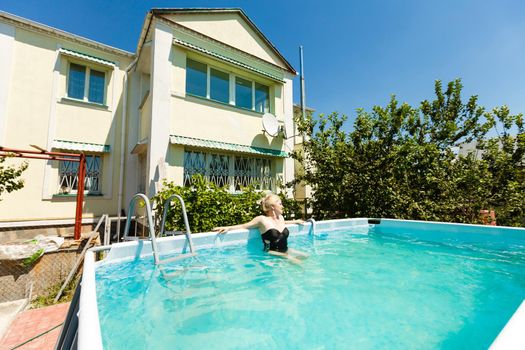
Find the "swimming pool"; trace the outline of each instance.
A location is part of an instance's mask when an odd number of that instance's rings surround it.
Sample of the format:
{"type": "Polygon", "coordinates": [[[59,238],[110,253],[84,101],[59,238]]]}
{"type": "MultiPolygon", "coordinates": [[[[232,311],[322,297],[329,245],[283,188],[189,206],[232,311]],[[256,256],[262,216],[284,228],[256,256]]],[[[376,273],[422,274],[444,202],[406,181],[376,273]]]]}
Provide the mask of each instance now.
{"type": "MultiPolygon", "coordinates": [[[[369,225],[367,219],[318,222],[316,238],[308,234],[310,225],[291,227],[290,246],[311,255],[300,267],[262,252],[257,231],[233,232],[223,236],[208,233],[194,235],[200,256],[172,264],[167,270],[177,276],[165,278],[159,269],[154,269],[148,242],[130,242],[114,246],[105,260],[87,266],[85,273],[91,274],[91,288],[97,291],[96,319],[100,319],[101,341],[106,348],[144,349],[231,348],[267,349],[272,348],[304,349],[367,348],[488,348],[525,297],[525,230],[479,226],[383,220],[378,225],[369,225]]],[[[159,246],[166,252],[183,250],[184,241],[179,238],[159,239],[159,246]]],[[[82,343],[82,300],[81,296],[79,349],[82,343]]]]}

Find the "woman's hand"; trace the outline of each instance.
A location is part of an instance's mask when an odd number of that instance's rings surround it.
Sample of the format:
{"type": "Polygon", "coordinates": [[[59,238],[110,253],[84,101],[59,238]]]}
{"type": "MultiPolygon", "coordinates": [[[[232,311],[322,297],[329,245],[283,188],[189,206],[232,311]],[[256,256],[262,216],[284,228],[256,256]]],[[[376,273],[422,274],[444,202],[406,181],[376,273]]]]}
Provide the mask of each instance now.
{"type": "Polygon", "coordinates": [[[230,227],[226,226],[222,227],[216,227],[212,229],[212,231],[217,232],[220,234],[224,234],[229,231],[230,227]]]}

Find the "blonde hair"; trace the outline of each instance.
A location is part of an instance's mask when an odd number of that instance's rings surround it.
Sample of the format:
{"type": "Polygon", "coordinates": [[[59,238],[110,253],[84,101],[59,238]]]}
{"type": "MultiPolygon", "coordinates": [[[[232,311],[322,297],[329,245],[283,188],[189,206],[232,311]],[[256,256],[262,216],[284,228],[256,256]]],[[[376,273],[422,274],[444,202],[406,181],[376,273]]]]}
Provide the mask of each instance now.
{"type": "Polygon", "coordinates": [[[272,202],[281,198],[275,194],[271,193],[269,194],[268,194],[262,199],[261,203],[261,207],[263,212],[266,213],[270,212],[272,209],[272,202]]]}

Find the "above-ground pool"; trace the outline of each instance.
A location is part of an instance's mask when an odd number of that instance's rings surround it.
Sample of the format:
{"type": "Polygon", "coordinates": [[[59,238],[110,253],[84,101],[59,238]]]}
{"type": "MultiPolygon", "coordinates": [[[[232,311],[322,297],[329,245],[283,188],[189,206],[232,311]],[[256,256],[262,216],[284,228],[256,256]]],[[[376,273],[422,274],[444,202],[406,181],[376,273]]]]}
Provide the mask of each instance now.
{"type": "MultiPolygon", "coordinates": [[[[315,235],[310,234],[310,225],[292,227],[289,246],[307,253],[310,257],[298,265],[264,252],[257,231],[231,233],[221,236],[209,233],[193,235],[199,255],[155,268],[148,242],[132,242],[115,245],[105,260],[95,263],[96,292],[102,343],[105,349],[284,349],[458,349],[487,349],[525,298],[525,230],[462,225],[385,220],[371,226],[366,219],[318,222],[315,235]]],[[[179,253],[184,245],[183,236],[158,240],[164,257],[179,253]]]]}

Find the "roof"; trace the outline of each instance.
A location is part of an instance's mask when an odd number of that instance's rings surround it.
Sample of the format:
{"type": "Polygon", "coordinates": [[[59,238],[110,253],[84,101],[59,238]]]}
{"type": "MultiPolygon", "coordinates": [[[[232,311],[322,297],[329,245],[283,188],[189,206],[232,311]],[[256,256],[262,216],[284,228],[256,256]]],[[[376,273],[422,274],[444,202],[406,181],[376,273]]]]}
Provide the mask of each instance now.
{"type": "Polygon", "coordinates": [[[41,32],[48,34],[52,34],[58,37],[85,45],[97,49],[112,53],[118,55],[125,56],[129,58],[133,58],[134,54],[130,52],[104,44],[99,42],[76,35],[53,27],[42,24],[38,22],[27,19],[2,11],[0,11],[0,18],[12,23],[20,25],[30,30],[41,32]]]}
{"type": "Polygon", "coordinates": [[[220,150],[244,153],[278,157],[288,157],[288,154],[284,151],[259,147],[248,145],[244,145],[201,139],[183,136],[175,135],[170,135],[170,143],[174,144],[190,146],[201,148],[220,150]]]}
{"type": "MultiPolygon", "coordinates": [[[[137,48],[137,54],[139,53],[144,42],[153,16],[164,14],[191,13],[237,13],[256,33],[272,50],[282,61],[286,68],[286,70],[295,75],[297,75],[297,71],[293,67],[270,41],[249,18],[242,9],[238,8],[152,8],[146,16],[137,48]]],[[[235,48],[240,51],[251,56],[251,54],[235,48]]],[[[269,64],[274,64],[261,59],[263,61],[269,64]]],[[[230,46],[230,45],[221,42],[223,45],[230,46]]]]}

